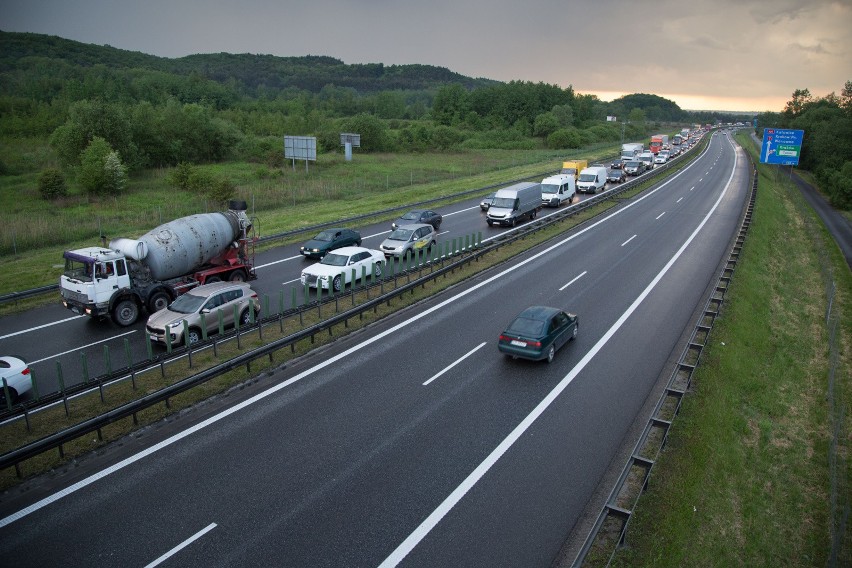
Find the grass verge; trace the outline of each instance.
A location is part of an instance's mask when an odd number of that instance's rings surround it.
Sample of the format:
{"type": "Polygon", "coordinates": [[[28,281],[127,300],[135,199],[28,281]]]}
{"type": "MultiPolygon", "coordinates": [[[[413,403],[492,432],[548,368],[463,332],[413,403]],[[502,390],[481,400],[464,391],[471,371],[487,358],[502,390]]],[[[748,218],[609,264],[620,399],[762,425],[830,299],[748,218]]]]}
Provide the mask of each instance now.
{"type": "Polygon", "coordinates": [[[723,307],[693,380],[693,389],[671,429],[668,442],[653,471],[648,490],[638,504],[626,537],[627,545],[615,555],[614,566],[801,566],[852,565],[849,535],[842,522],[850,504],[849,425],[843,418],[852,401],[848,380],[852,369],[851,334],[852,277],[836,246],[820,247],[819,242],[834,243],[810,209],[798,206],[801,198],[794,186],[767,166],[760,166],[759,188],[753,221],[723,307]],[[839,322],[834,338],[838,347],[833,387],[829,385],[831,366],[826,277],[837,283],[830,309],[839,322]]]}

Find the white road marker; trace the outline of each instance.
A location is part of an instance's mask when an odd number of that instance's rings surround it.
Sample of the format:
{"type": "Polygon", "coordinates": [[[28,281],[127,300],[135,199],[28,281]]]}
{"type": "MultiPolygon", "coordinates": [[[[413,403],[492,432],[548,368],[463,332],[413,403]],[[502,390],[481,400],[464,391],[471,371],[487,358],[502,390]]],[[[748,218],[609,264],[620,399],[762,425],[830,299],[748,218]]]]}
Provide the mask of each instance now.
{"type": "Polygon", "coordinates": [[[191,537],[158,558],[152,562],[145,566],[145,568],[154,568],[193,542],[217,526],[216,523],[212,523],[191,537]]]}
{"type": "Polygon", "coordinates": [[[561,287],[560,286],[559,291],[562,291],[574,283],[582,277],[587,274],[587,271],[583,271],[583,272],[567,283],[561,287]]]}
{"type": "Polygon", "coordinates": [[[621,244],[622,247],[629,243],[630,242],[634,239],[635,239],[637,235],[635,235],[635,234],[626,241],[621,244]]]}
{"type": "Polygon", "coordinates": [[[482,343],[466,354],[445,368],[423,383],[421,385],[426,386],[441,376],[472,355],[486,344],[488,342],[482,342],[482,343]]]}

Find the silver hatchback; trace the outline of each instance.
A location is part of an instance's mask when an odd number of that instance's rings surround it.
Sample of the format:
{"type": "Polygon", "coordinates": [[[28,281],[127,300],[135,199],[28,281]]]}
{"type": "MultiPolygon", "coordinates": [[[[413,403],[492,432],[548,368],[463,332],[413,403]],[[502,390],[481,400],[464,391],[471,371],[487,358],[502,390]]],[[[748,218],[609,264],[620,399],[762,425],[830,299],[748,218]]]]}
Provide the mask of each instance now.
{"type": "Polygon", "coordinates": [[[251,310],[257,315],[260,309],[259,298],[246,282],[217,282],[196,287],[180,296],[167,307],[152,314],[146,323],[146,332],[152,341],[164,344],[170,341],[173,346],[184,342],[184,321],[187,322],[189,343],[193,344],[202,340],[202,318],[208,334],[216,333],[219,327],[219,311],[225,328],[234,325],[235,312],[242,326],[251,322],[251,310]]]}

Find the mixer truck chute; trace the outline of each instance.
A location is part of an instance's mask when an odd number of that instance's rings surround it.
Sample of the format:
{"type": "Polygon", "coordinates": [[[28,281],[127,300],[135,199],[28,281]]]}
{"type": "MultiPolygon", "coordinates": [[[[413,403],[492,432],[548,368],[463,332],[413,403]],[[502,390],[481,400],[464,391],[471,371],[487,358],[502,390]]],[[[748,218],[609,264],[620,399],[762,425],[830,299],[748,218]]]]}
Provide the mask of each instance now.
{"type": "Polygon", "coordinates": [[[227,212],[194,215],[169,222],[136,239],[121,238],[112,240],[107,247],[90,247],[64,252],[65,270],[60,279],[60,289],[64,305],[76,313],[97,317],[109,317],[122,326],[132,325],[137,320],[142,309],[152,313],[166,307],[174,298],[199,285],[223,280],[242,281],[254,279],[253,239],[247,235],[253,227],[245,212],[246,202],[232,201],[227,212]]]}

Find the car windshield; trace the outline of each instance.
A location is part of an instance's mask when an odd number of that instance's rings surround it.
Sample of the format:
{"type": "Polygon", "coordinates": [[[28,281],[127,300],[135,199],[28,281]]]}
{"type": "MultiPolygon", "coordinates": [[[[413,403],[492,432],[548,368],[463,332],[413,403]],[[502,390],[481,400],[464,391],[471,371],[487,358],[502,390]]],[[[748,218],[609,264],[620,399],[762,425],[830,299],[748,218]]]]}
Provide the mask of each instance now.
{"type": "Polygon", "coordinates": [[[596,176],[591,174],[581,174],[579,177],[578,181],[585,182],[589,182],[594,181],[596,180],[596,176]]]}
{"type": "Polygon", "coordinates": [[[326,242],[329,242],[333,240],[335,233],[334,231],[330,231],[326,230],[328,231],[323,231],[314,237],[314,240],[326,242]]]}
{"type": "Polygon", "coordinates": [[[398,228],[389,235],[388,240],[404,241],[408,241],[414,231],[411,229],[398,228]]]}
{"type": "Polygon", "coordinates": [[[178,313],[187,314],[197,312],[199,308],[203,305],[208,298],[188,293],[180,296],[171,304],[167,307],[170,311],[178,313]]]}
{"type": "Polygon", "coordinates": [[[637,161],[631,161],[626,163],[626,167],[635,168],[640,166],[641,164],[641,162],[637,161]]]}
{"type": "Polygon", "coordinates": [[[507,332],[518,335],[529,337],[539,337],[543,334],[545,323],[544,321],[532,319],[524,317],[517,317],[510,325],[507,330],[507,332]]]}
{"type": "Polygon", "coordinates": [[[420,215],[420,211],[412,211],[408,213],[401,217],[402,220],[415,220],[419,219],[420,215]]]}
{"type": "Polygon", "coordinates": [[[338,266],[346,266],[349,259],[349,257],[345,255],[330,253],[325,256],[321,262],[321,264],[325,265],[338,266]]]}
{"type": "Polygon", "coordinates": [[[558,189],[559,186],[555,184],[541,184],[541,189],[542,193],[557,193],[558,189]]]}

